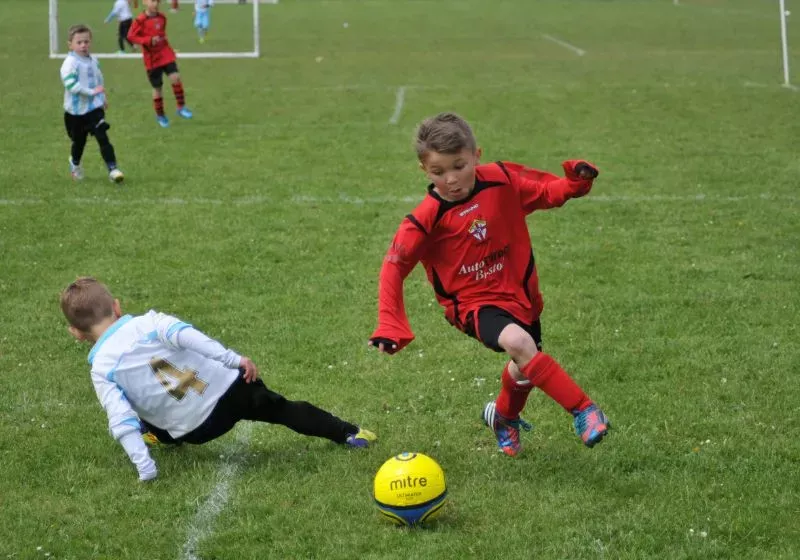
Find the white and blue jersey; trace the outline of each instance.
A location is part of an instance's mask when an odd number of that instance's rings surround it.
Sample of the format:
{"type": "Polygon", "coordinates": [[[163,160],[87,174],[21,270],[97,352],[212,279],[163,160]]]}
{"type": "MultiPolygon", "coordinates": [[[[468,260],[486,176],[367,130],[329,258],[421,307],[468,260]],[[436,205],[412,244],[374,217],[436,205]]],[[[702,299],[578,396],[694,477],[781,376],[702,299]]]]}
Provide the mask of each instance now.
{"type": "Polygon", "coordinates": [[[239,376],[240,356],[177,318],[151,310],[142,316],[123,316],[104,332],[90,351],[88,359],[91,366],[91,377],[98,399],[107,413],[110,433],[117,439],[140,429],[139,418],[166,431],[176,439],[194,430],[208,418],[219,400],[239,376]]]}
{"type": "Polygon", "coordinates": [[[202,29],[208,29],[210,22],[210,9],[213,5],[213,0],[195,0],[195,12],[194,27],[202,29]]]}
{"type": "Polygon", "coordinates": [[[104,84],[103,77],[97,58],[93,56],[83,57],[70,50],[60,69],[61,80],[65,90],[64,95],[64,109],[67,113],[78,116],[86,114],[96,109],[104,107],[106,99],[105,93],[94,93],[95,88],[104,84]]]}

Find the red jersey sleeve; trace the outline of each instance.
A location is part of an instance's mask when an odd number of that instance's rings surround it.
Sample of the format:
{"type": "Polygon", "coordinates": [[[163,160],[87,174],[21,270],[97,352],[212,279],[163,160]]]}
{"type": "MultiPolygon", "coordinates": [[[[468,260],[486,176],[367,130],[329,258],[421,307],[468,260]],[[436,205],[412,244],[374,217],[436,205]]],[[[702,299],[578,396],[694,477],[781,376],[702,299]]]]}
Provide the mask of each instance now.
{"type": "Polygon", "coordinates": [[[583,160],[569,160],[562,164],[566,177],[559,177],[550,173],[526,167],[519,164],[504,161],[502,165],[507,173],[512,184],[518,189],[524,211],[527,215],[535,210],[560,207],[569,199],[583,196],[590,191],[593,179],[581,179],[575,171],[575,166],[583,160]]]}
{"type": "Polygon", "coordinates": [[[370,338],[385,338],[398,343],[397,352],[413,341],[414,337],[407,318],[404,305],[403,288],[404,281],[419,261],[424,251],[427,235],[424,229],[413,215],[409,215],[401,224],[384,259],[379,278],[378,327],[370,338]]]}
{"type": "Polygon", "coordinates": [[[127,39],[132,43],[149,46],[151,44],[152,36],[146,34],[141,15],[134,19],[128,32],[127,39]]]}

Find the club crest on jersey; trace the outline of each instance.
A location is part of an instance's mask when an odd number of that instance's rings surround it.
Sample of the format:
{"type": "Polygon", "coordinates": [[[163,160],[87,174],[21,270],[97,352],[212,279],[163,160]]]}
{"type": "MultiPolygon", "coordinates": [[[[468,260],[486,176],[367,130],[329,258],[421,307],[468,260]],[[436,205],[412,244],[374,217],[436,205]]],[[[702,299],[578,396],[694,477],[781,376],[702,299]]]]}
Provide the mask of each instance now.
{"type": "Polygon", "coordinates": [[[487,226],[486,221],[479,219],[474,219],[468,230],[468,231],[477,241],[482,242],[487,239],[487,226]]]}

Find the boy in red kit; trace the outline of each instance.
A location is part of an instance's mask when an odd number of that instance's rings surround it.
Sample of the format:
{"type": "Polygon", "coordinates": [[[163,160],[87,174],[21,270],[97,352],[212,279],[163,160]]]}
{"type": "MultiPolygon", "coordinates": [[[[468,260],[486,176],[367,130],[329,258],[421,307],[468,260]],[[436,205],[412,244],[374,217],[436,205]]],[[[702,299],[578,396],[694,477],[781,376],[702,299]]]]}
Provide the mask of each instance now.
{"type": "Polygon", "coordinates": [[[599,171],[581,159],[563,162],[564,178],[506,161],[479,165],[480,152],[470,126],[460,116],[446,112],[423,121],[417,132],[416,148],[421,167],[431,181],[426,198],[402,222],[387,253],[380,273],[378,326],[368,343],[391,355],[408,345],[414,337],[405,313],[402,282],[420,261],[450,324],[497,352],[506,352],[511,359],[502,372],[500,393],[496,401],[484,405],[483,420],[494,431],[500,450],[513,457],[522,449],[518,431],[532,427],[519,417],[533,388],[538,387],[574,416],[575,431],[589,448],[600,442],[611,427],[605,415],[550,355],[541,352],[541,328],[539,318],[543,304],[526,218],[532,211],[562,206],[567,200],[587,195],[599,171]]]}
{"type": "Polygon", "coordinates": [[[176,56],[166,37],[166,17],[159,12],[159,0],[143,0],[144,12],[134,19],[128,34],[128,41],[142,45],[143,58],[150,83],[153,88],[153,101],[158,124],[165,128],[169,126],[169,121],[165,115],[162,92],[163,74],[168,74],[177,103],[177,114],[182,117],[188,119],[192,118],[193,114],[185,105],[185,97],[176,62],[176,56]]]}

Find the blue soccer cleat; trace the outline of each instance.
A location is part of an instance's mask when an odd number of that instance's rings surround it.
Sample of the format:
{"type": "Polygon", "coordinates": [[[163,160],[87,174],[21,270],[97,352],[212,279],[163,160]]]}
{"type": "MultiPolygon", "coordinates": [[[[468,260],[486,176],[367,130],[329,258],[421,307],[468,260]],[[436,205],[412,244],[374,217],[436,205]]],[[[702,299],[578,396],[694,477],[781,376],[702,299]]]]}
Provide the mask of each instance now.
{"type": "Polygon", "coordinates": [[[163,128],[165,128],[169,127],[169,122],[168,118],[164,115],[158,115],[156,119],[158,124],[163,128]]]}
{"type": "Polygon", "coordinates": [[[184,106],[177,110],[177,114],[181,117],[185,119],[191,119],[193,116],[193,112],[186,107],[184,106]]]}
{"type": "Polygon", "coordinates": [[[607,434],[611,427],[611,423],[606,416],[595,404],[591,404],[590,406],[581,411],[573,411],[574,419],[574,424],[576,433],[587,447],[592,447],[601,441],[607,434]]]}
{"type": "Polygon", "coordinates": [[[373,432],[359,427],[359,431],[355,434],[348,435],[346,439],[345,444],[352,447],[361,448],[366,448],[368,447],[377,440],[377,436],[373,432]]]}
{"type": "Polygon", "coordinates": [[[484,423],[493,430],[496,438],[499,450],[505,454],[512,457],[516,456],[521,450],[522,446],[519,438],[520,429],[527,431],[532,430],[532,425],[521,418],[513,419],[506,418],[496,412],[496,403],[493,401],[486,404],[482,415],[484,423]]]}

